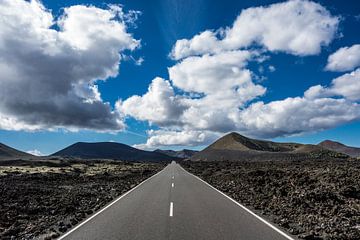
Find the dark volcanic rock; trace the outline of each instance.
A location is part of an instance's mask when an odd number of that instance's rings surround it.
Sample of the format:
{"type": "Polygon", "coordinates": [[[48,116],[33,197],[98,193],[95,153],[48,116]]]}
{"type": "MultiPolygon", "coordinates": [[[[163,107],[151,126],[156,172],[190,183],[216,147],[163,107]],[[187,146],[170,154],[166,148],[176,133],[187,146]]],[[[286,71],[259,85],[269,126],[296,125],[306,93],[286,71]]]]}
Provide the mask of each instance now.
{"type": "Polygon", "coordinates": [[[29,157],[34,157],[33,155],[26,153],[10,147],[4,144],[0,143],[0,159],[10,159],[14,158],[29,157]]]}
{"type": "MultiPolygon", "coordinates": [[[[63,164],[62,162],[63,167],[32,166],[11,167],[14,169],[19,168],[18,172],[11,170],[0,173],[0,239],[50,239],[58,237],[69,229],[88,216],[96,211],[118,196],[124,193],[144,180],[164,168],[162,164],[148,163],[135,163],[92,161],[89,160],[84,163],[63,164]]],[[[11,169],[7,165],[6,168],[11,169]]]]}
{"type": "Polygon", "coordinates": [[[186,159],[191,157],[198,152],[193,150],[185,149],[179,151],[169,150],[165,150],[157,149],[153,151],[156,152],[160,153],[173,157],[177,158],[186,159]]]}
{"type": "Polygon", "coordinates": [[[87,143],[82,142],[78,142],[64,149],[51,155],[53,156],[70,157],[74,157],[86,159],[110,159],[128,161],[148,161],[153,162],[166,161],[171,161],[177,159],[161,153],[146,151],[134,148],[124,144],[111,142],[87,143]]]}
{"type": "Polygon", "coordinates": [[[213,186],[227,194],[241,203],[259,212],[270,220],[286,229],[291,233],[305,239],[343,239],[354,240],[360,237],[360,161],[339,160],[335,161],[322,161],[302,160],[300,161],[236,162],[221,161],[215,162],[197,162],[185,161],[181,163],[186,169],[202,178],[213,186]]]}
{"type": "Polygon", "coordinates": [[[326,140],[318,144],[320,146],[329,150],[335,151],[341,153],[346,154],[352,157],[360,157],[360,148],[353,147],[347,146],[341,143],[329,140],[326,140]]]}

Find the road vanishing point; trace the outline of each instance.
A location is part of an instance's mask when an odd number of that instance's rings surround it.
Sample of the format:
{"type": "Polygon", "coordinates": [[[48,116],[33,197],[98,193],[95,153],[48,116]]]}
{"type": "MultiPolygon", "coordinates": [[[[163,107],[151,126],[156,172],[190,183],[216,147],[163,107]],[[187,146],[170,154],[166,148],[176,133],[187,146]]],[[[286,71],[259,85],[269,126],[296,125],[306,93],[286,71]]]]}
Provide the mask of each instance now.
{"type": "Polygon", "coordinates": [[[179,164],[172,162],[161,171],[148,179],[118,198],[59,238],[69,240],[198,240],[289,240],[294,238],[216,189],[197,177],[184,170],[179,164]]]}

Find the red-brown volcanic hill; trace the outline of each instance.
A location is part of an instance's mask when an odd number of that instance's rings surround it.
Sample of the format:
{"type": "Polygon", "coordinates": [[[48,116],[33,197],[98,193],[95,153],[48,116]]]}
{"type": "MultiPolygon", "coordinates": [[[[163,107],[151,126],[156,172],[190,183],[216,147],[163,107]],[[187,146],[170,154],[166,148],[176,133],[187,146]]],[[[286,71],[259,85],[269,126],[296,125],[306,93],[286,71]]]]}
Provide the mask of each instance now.
{"type": "Polygon", "coordinates": [[[226,160],[230,161],[245,160],[263,161],[266,160],[297,160],[308,159],[331,158],[347,158],[346,155],[328,150],[316,145],[293,143],[280,143],[269,141],[260,140],[248,138],[237,133],[233,132],[232,133],[225,135],[203,150],[195,154],[190,160],[197,161],[217,161],[226,160]]]}
{"type": "Polygon", "coordinates": [[[341,153],[346,154],[352,157],[360,157],[360,148],[355,147],[351,147],[338,142],[329,140],[326,140],[318,144],[320,146],[324,148],[329,150],[334,151],[341,153]]]}

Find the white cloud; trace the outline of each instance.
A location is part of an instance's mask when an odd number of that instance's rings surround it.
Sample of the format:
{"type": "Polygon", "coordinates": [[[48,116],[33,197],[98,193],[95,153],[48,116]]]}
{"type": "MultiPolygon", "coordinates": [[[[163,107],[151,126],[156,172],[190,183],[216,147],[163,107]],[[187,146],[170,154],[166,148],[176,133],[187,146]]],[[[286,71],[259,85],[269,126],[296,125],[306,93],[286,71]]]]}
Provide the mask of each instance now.
{"type": "Polygon", "coordinates": [[[274,66],[270,65],[268,68],[270,72],[272,72],[276,71],[276,68],[274,66]]]}
{"type": "MultiPolygon", "coordinates": [[[[273,138],[281,136],[287,136],[309,132],[315,132],[335,127],[347,123],[360,120],[360,105],[347,99],[321,98],[311,99],[304,97],[296,97],[277,101],[273,101],[269,103],[259,102],[254,103],[245,109],[233,112],[233,125],[230,131],[238,131],[248,136],[262,138],[273,138]]],[[[206,145],[212,142],[223,134],[229,131],[229,129],[222,131],[219,128],[223,121],[222,117],[229,113],[224,111],[224,115],[213,116],[214,121],[217,121],[216,130],[204,127],[204,130],[198,130],[193,126],[189,128],[189,126],[171,130],[166,128],[155,131],[149,131],[149,137],[145,144],[135,145],[139,148],[148,148],[152,149],[161,146],[189,146],[206,145]]],[[[206,117],[194,115],[199,122],[206,121],[206,117]]]]}
{"type": "Polygon", "coordinates": [[[313,99],[325,97],[329,97],[333,94],[329,94],[329,93],[323,86],[319,85],[316,85],[309,88],[309,89],[304,92],[304,97],[308,99],[313,99]]]}
{"type": "MultiPolygon", "coordinates": [[[[233,94],[228,89],[218,90],[224,94],[222,99],[212,96],[212,89],[206,89],[207,94],[194,97],[190,94],[175,94],[169,82],[164,80],[159,81],[166,84],[166,89],[170,89],[170,98],[165,94],[161,100],[155,103],[147,100],[148,95],[152,94],[152,87],[144,96],[139,98],[152,106],[156,106],[160,101],[162,106],[170,103],[180,104],[184,108],[179,111],[171,123],[166,124],[166,118],[161,120],[160,130],[150,131],[147,142],[136,146],[143,148],[155,148],[160,146],[185,145],[191,146],[196,145],[206,145],[222,134],[229,131],[239,131],[244,134],[255,137],[270,138],[319,131],[335,127],[345,123],[360,120],[360,105],[353,101],[360,94],[356,94],[357,78],[360,70],[332,80],[332,87],[328,89],[319,85],[311,88],[304,93],[304,97],[296,97],[267,103],[261,102],[254,102],[248,106],[238,101],[239,97],[233,94]],[[347,98],[331,98],[339,95],[347,98]],[[172,99],[178,99],[174,103],[172,99]],[[343,86],[354,86],[347,88],[343,86]]],[[[143,108],[141,103],[131,105],[137,112],[147,108],[143,108]]],[[[166,115],[168,113],[158,113],[154,111],[150,117],[154,118],[166,115]]],[[[141,120],[150,120],[147,116],[141,120]]],[[[136,116],[130,112],[129,116],[136,116]]],[[[251,91],[246,87],[246,92],[251,91]]],[[[155,95],[161,95],[161,91],[155,95]]],[[[203,89],[200,85],[199,89],[203,89]]]]}
{"type": "MultiPolygon", "coordinates": [[[[187,112],[197,112],[205,117],[202,112],[207,112],[211,114],[212,110],[219,110],[224,113],[224,109],[230,109],[236,107],[242,107],[244,104],[265,93],[266,89],[262,86],[252,82],[253,73],[249,70],[245,68],[248,61],[254,61],[258,53],[246,51],[229,51],[210,56],[206,55],[199,57],[189,57],[178,63],[169,69],[169,74],[172,84],[183,91],[193,93],[197,93],[201,97],[188,98],[183,101],[190,107],[187,112]]],[[[188,113],[187,115],[193,115],[188,113]]]]}
{"type": "Polygon", "coordinates": [[[156,148],[160,146],[195,146],[205,144],[209,144],[221,135],[208,131],[195,131],[189,130],[191,131],[183,130],[185,131],[167,130],[150,130],[148,133],[149,137],[146,143],[142,144],[134,145],[134,147],[142,149],[152,149],[156,148]]]}
{"type": "Polygon", "coordinates": [[[322,98],[316,99],[312,99],[298,97],[294,98],[288,98],[283,100],[271,102],[267,104],[260,102],[255,103],[239,113],[238,129],[243,132],[252,136],[270,138],[316,131],[327,129],[356,120],[360,120],[360,106],[356,103],[343,99],[322,98]]]}
{"type": "Polygon", "coordinates": [[[327,46],[333,39],[337,30],[339,21],[339,17],[335,17],[325,8],[317,3],[305,0],[293,0],[285,2],[273,4],[266,7],[255,7],[246,9],[242,11],[235,21],[232,27],[225,30],[221,29],[215,32],[208,30],[195,36],[191,40],[186,39],[178,40],[173,49],[171,55],[173,58],[178,60],[193,55],[199,55],[208,53],[215,54],[223,51],[234,50],[248,47],[254,44],[259,44],[271,51],[282,51],[300,56],[318,54],[323,46],[327,46]]]}
{"type": "Polygon", "coordinates": [[[256,84],[252,81],[252,73],[246,67],[248,61],[254,60],[257,54],[246,51],[229,51],[210,56],[206,55],[199,57],[189,57],[180,62],[169,69],[169,73],[170,79],[174,86],[186,92],[201,94],[200,97],[186,97],[182,101],[187,107],[179,121],[184,125],[190,126],[194,129],[202,130],[227,131],[234,127],[234,121],[232,118],[233,113],[250,101],[264,94],[267,90],[263,86],[256,84]]]}
{"type": "Polygon", "coordinates": [[[126,23],[122,20],[125,14],[120,7],[113,6],[108,9],[100,9],[95,7],[78,5],[65,8],[64,13],[56,20],[51,13],[39,1],[9,0],[3,0],[0,5],[0,74],[0,128],[16,130],[31,130],[65,128],[74,130],[83,128],[101,131],[116,131],[124,128],[124,123],[119,114],[113,110],[109,103],[103,102],[95,81],[106,79],[118,75],[121,58],[119,53],[126,50],[133,50],[139,46],[139,41],[134,39],[127,31],[126,23]]]}
{"type": "Polygon", "coordinates": [[[142,57],[139,58],[134,60],[135,64],[138,66],[142,65],[144,61],[144,58],[142,57]]]}
{"type": "Polygon", "coordinates": [[[35,156],[45,156],[43,155],[45,154],[41,153],[42,152],[36,149],[32,150],[30,150],[26,152],[35,156]]]}
{"type": "MultiPolygon", "coordinates": [[[[265,51],[281,51],[301,56],[317,54],[321,51],[321,47],[329,44],[336,34],[339,18],[333,16],[320,4],[303,0],[293,0],[264,7],[250,8],[242,11],[231,28],[202,32],[189,40],[185,39],[177,41],[170,55],[179,62],[169,68],[169,80],[154,80],[146,93],[142,96],[135,96],[117,104],[120,113],[141,120],[157,124],[160,129],[150,131],[147,142],[136,147],[149,148],[170,145],[205,145],[226,132],[237,131],[251,136],[269,138],[322,130],[360,119],[360,106],[354,101],[358,99],[358,71],[333,80],[329,89],[319,85],[312,87],[305,92],[303,97],[293,97],[267,103],[255,100],[265,94],[266,88],[258,82],[264,76],[258,76],[248,69],[248,62],[262,64],[269,59],[265,51]],[[260,45],[267,50],[252,50],[260,45]],[[173,113],[170,109],[176,109],[173,113]]],[[[274,66],[269,65],[268,69],[271,73],[276,70],[274,66]]],[[[260,65],[260,75],[266,69],[260,65]]]]}
{"type": "Polygon", "coordinates": [[[360,106],[356,101],[360,100],[360,68],[352,72],[333,79],[329,87],[325,87],[318,85],[311,87],[304,93],[304,97],[289,98],[278,101],[273,101],[269,103],[258,102],[254,103],[247,108],[239,112],[237,124],[237,129],[251,135],[269,138],[309,132],[319,131],[335,127],[345,123],[360,120],[360,106]]]}
{"type": "Polygon", "coordinates": [[[121,7],[107,9],[107,10],[89,6],[77,5],[64,9],[64,13],[57,22],[57,23],[61,30],[59,33],[59,37],[74,48],[81,50],[85,50],[96,47],[96,44],[103,43],[101,44],[109,45],[115,50],[113,54],[118,55],[118,52],[127,49],[133,50],[139,45],[138,41],[134,40],[130,34],[126,32],[126,26],[123,22],[114,21],[115,18],[123,14],[121,7]]]}
{"type": "Polygon", "coordinates": [[[168,125],[178,121],[180,116],[184,109],[181,102],[180,96],[176,96],[172,87],[169,82],[161,78],[155,78],[150,85],[147,93],[142,96],[133,96],[129,98],[122,102],[118,101],[116,104],[116,109],[123,114],[129,115],[139,120],[147,121],[161,125],[165,124],[168,125]]]}
{"type": "Polygon", "coordinates": [[[21,130],[30,131],[34,131],[42,129],[40,128],[42,127],[37,125],[31,124],[29,124],[23,121],[19,121],[19,120],[13,117],[4,115],[0,112],[0,129],[3,129],[17,131],[21,130]]]}
{"type": "Polygon", "coordinates": [[[335,94],[343,96],[348,99],[356,101],[356,100],[360,100],[360,68],[350,73],[345,74],[337,78],[332,81],[332,90],[335,94]]]}
{"type": "Polygon", "coordinates": [[[206,55],[199,57],[190,57],[185,59],[172,67],[169,68],[169,73],[170,79],[175,86],[185,91],[209,94],[213,94],[222,93],[223,90],[239,87],[251,81],[251,76],[250,71],[244,68],[252,57],[252,53],[248,51],[230,51],[211,56],[210,55],[206,55]]]}
{"type": "Polygon", "coordinates": [[[133,96],[123,101],[118,101],[116,105],[119,112],[122,114],[134,117],[138,120],[147,121],[154,123],[162,127],[187,127],[193,130],[202,130],[225,131],[233,129],[235,125],[233,117],[238,108],[242,107],[248,102],[265,93],[266,89],[262,86],[253,83],[252,78],[252,74],[248,69],[244,69],[248,60],[252,59],[258,54],[245,51],[232,51],[211,56],[207,55],[199,57],[190,57],[177,64],[169,69],[169,73],[171,82],[160,78],[154,79],[149,88],[147,93],[142,96],[133,96]],[[173,86],[180,90],[176,95],[173,86]]]}
{"type": "Polygon", "coordinates": [[[331,71],[349,71],[354,69],[359,66],[360,66],[360,44],[356,44],[350,47],[344,47],[339,49],[334,53],[329,56],[327,65],[325,69],[331,71]]]}
{"type": "Polygon", "coordinates": [[[170,54],[171,57],[177,60],[190,56],[201,55],[211,53],[218,53],[224,50],[222,45],[218,38],[219,33],[207,30],[194,36],[191,40],[185,39],[178,40],[172,50],[170,54]]]}
{"type": "Polygon", "coordinates": [[[345,74],[333,80],[332,81],[330,87],[324,87],[320,85],[314,86],[307,90],[304,95],[308,98],[330,97],[335,96],[341,96],[353,101],[357,101],[360,100],[360,68],[350,73],[345,74]]]}

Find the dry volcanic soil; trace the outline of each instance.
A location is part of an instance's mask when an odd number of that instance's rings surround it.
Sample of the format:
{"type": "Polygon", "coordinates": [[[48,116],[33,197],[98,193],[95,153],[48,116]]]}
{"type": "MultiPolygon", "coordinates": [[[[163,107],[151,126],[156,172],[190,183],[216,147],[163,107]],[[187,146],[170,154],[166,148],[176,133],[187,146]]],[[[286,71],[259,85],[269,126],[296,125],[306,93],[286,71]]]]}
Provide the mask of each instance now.
{"type": "Polygon", "coordinates": [[[118,196],[124,193],[144,180],[162,169],[165,165],[154,163],[129,163],[116,161],[92,160],[82,161],[78,160],[66,161],[52,161],[18,161],[0,162],[0,239],[50,239],[58,237],[70,228],[105,205],[118,196]]]}
{"type": "Polygon", "coordinates": [[[295,235],[302,239],[360,239],[360,160],[335,160],[329,161],[309,160],[298,161],[236,162],[225,161],[213,162],[205,162],[185,161],[181,163],[183,167],[246,206],[295,235]]]}

